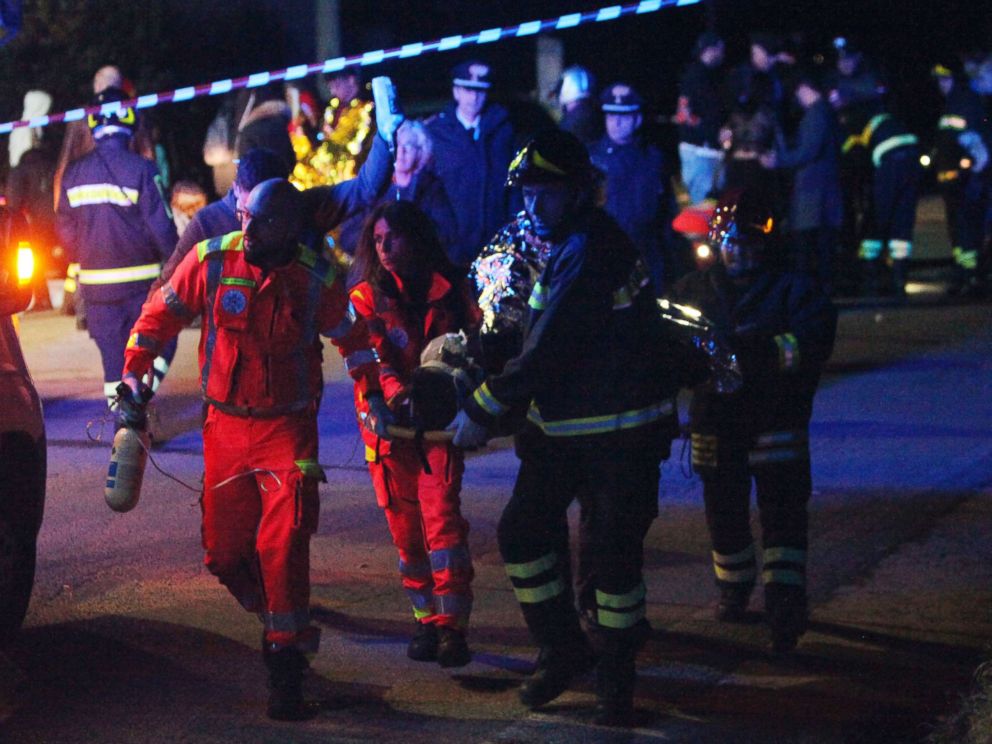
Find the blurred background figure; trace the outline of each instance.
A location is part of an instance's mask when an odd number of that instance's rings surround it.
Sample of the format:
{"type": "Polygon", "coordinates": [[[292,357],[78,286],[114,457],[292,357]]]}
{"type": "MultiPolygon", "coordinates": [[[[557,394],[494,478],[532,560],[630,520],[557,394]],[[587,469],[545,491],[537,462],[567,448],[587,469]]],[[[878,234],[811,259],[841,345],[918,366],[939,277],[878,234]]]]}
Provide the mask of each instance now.
{"type": "Polygon", "coordinates": [[[939,63],[931,73],[944,100],[944,108],[938,123],[933,159],[938,185],[945,204],[946,219],[954,262],[954,276],[949,290],[951,294],[981,295],[985,290],[979,269],[981,253],[985,248],[985,221],[989,198],[988,142],[989,132],[982,99],[969,85],[961,70],[939,63]]]}
{"type": "MultiPolygon", "coordinates": [[[[53,177],[55,168],[55,157],[43,136],[45,129],[22,127],[11,131],[8,145],[11,170],[8,175],[6,194],[8,208],[13,212],[20,212],[28,226],[28,236],[37,260],[41,264],[34,274],[34,310],[50,309],[52,305],[47,283],[48,278],[64,277],[67,263],[55,233],[53,177]]],[[[21,120],[27,120],[47,114],[52,104],[52,97],[46,91],[32,90],[25,94],[21,120]]]]}
{"type": "MultiPolygon", "coordinates": [[[[291,180],[299,187],[305,188],[318,185],[331,185],[354,178],[367,156],[375,130],[373,114],[373,103],[364,99],[361,95],[363,88],[360,69],[354,67],[348,67],[333,73],[329,80],[330,99],[325,109],[317,138],[320,143],[309,151],[305,150],[303,140],[297,137],[296,145],[304,150],[301,158],[298,154],[296,167],[291,180]]],[[[301,111],[303,107],[303,98],[301,94],[301,111]]]]}
{"type": "Polygon", "coordinates": [[[838,232],[843,218],[839,174],[840,133],[834,113],[823,92],[816,74],[809,70],[799,70],[792,78],[793,95],[804,112],[795,137],[789,142],[780,134],[774,152],[762,157],[763,166],[790,169],[793,175],[792,195],[789,214],[789,228],[792,235],[792,258],[795,271],[816,277],[827,294],[832,291],[834,257],[838,232]]]}
{"type": "Polygon", "coordinates": [[[271,83],[252,90],[238,126],[238,132],[235,142],[235,151],[239,157],[249,150],[255,148],[264,148],[273,152],[285,162],[287,172],[294,167],[296,160],[289,134],[290,111],[281,83],[271,83]]]}
{"type": "Polygon", "coordinates": [[[694,47],[694,60],[688,65],[680,81],[677,111],[673,119],[678,126],[679,138],[678,152],[681,164],[681,177],[687,191],[690,204],[697,204],[721,189],[723,152],[720,145],[719,132],[727,117],[728,104],[726,86],[726,71],[724,65],[724,41],[717,33],[710,31],[699,36],[694,47]]]}
{"type": "Polygon", "coordinates": [[[506,108],[488,100],[491,87],[490,66],[478,60],[469,60],[456,65],[451,72],[453,101],[444,110],[427,120],[426,127],[433,141],[435,154],[433,169],[443,184],[458,223],[457,237],[448,254],[455,266],[468,267],[489,238],[507,222],[520,205],[518,194],[508,194],[503,184],[514,152],[514,130],[506,108]]]}
{"type": "Polygon", "coordinates": [[[840,237],[841,267],[845,273],[856,265],[854,259],[859,252],[861,239],[865,237],[872,190],[873,170],[869,152],[861,144],[862,133],[883,99],[886,89],[881,77],[859,44],[847,37],[837,37],[833,41],[836,58],[835,69],[826,76],[825,87],[829,101],[836,111],[843,138],[840,169],[844,214],[840,237]]]}
{"type": "Polygon", "coordinates": [[[665,286],[666,242],[663,238],[674,215],[675,205],[671,187],[671,178],[660,150],[642,140],[640,132],[643,121],[643,100],[637,91],[625,83],[615,83],[604,90],[601,97],[606,135],[589,149],[592,164],[606,175],[606,198],[605,209],[617,222],[638,249],[653,283],[655,292],[660,294],[665,286]]]}
{"type": "Polygon", "coordinates": [[[203,188],[194,181],[186,180],[181,180],[176,182],[172,189],[170,203],[177,234],[182,235],[187,226],[198,211],[207,206],[207,196],[203,188]]]}
{"type": "Polygon", "coordinates": [[[563,71],[555,93],[561,112],[561,118],[558,125],[564,131],[572,133],[586,145],[590,145],[603,136],[603,120],[597,101],[596,81],[593,75],[584,67],[577,65],[571,65],[563,71]]]}
{"type": "Polygon", "coordinates": [[[406,120],[400,127],[396,136],[396,152],[392,183],[375,205],[354,215],[342,226],[338,240],[341,249],[348,255],[354,255],[366,216],[377,206],[385,202],[402,201],[412,202],[427,214],[433,224],[445,253],[450,258],[457,232],[457,224],[455,215],[442,183],[429,167],[433,160],[433,143],[423,123],[415,120],[406,120]]]}

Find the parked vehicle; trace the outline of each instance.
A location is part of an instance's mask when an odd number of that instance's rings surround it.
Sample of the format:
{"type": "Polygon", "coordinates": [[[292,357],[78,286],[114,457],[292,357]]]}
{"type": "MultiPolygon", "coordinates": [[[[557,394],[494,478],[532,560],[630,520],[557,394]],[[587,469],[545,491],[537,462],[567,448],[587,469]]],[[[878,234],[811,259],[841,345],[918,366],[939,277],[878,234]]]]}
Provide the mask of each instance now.
{"type": "Polygon", "coordinates": [[[32,295],[33,254],[19,219],[0,206],[0,645],[9,642],[20,627],[25,616],[34,582],[37,537],[41,524],[44,508],[47,460],[45,430],[40,400],[27,369],[20,345],[14,316],[28,308],[32,295]]]}

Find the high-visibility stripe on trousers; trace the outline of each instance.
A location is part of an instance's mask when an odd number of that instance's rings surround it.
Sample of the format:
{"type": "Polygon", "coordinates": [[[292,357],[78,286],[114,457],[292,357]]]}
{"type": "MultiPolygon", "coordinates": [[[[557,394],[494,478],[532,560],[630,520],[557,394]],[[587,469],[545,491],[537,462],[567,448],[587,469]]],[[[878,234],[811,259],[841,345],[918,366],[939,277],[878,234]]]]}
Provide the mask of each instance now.
{"type": "Polygon", "coordinates": [[[204,425],[204,486],[202,502],[202,535],[206,566],[247,610],[262,616],[266,643],[274,648],[292,646],[306,652],[314,650],[317,638],[309,619],[310,580],[309,575],[309,541],[318,524],[318,468],[298,463],[317,463],[317,435],[315,409],[266,419],[233,416],[210,407],[204,425]]]}
{"type": "Polygon", "coordinates": [[[474,571],[467,543],[469,524],[460,514],[460,487],[464,467],[462,453],[450,444],[423,442],[423,454],[430,466],[430,474],[426,473],[413,442],[396,441],[391,443],[390,451],[377,462],[373,459],[368,464],[378,504],[383,508],[392,537],[399,554],[400,578],[416,618],[420,621],[464,629],[469,621],[473,600],[471,587],[474,571]]]}

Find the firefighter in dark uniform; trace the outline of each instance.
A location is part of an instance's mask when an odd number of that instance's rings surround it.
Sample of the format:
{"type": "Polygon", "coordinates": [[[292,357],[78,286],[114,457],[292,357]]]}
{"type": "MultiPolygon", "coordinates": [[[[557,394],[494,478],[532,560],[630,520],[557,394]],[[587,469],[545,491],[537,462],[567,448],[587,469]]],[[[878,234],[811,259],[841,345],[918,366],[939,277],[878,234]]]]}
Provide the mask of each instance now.
{"type": "Polygon", "coordinates": [[[767,618],[771,627],[773,652],[791,652],[806,628],[807,505],[811,492],[808,426],[822,367],[832,350],[836,327],[836,312],[828,297],[806,275],[781,273],[772,266],[771,257],[777,238],[771,211],[744,192],[725,196],[713,215],[709,240],[721,260],[705,270],[686,275],[673,289],[672,300],[697,307],[737,352],[744,384],[736,393],[719,394],[706,383],[695,387],[690,413],[693,466],[701,476],[717,586],[720,590],[717,620],[742,622],[758,572],[758,559],[750,528],[750,494],[752,477],[756,485],[763,540],[762,573],[767,618]]]}
{"type": "Polygon", "coordinates": [[[948,67],[937,64],[931,72],[945,98],[945,106],[938,123],[933,162],[939,187],[943,197],[956,272],[950,290],[952,294],[979,294],[983,289],[979,272],[980,252],[983,248],[985,217],[989,197],[987,131],[984,108],[980,96],[971,89],[965,80],[948,67]]]}
{"type": "Polygon", "coordinates": [[[642,568],[644,536],[657,513],[659,466],[677,429],[673,405],[674,388],[652,289],[634,246],[610,217],[594,206],[594,176],[586,150],[574,135],[555,130],[540,134],[515,156],[507,183],[522,186],[524,204],[537,235],[551,243],[549,259],[533,290],[522,352],[477,388],[453,423],[456,445],[470,447],[484,443],[501,418],[526,410],[526,422],[515,443],[521,464],[512,496],[497,527],[500,550],[530,633],[540,649],[536,672],[521,686],[521,702],[534,709],[560,696],[574,677],[590,669],[597,657],[598,722],[608,725],[628,725],[632,720],[636,653],[648,636],[642,568]],[[581,631],[570,575],[567,507],[577,498],[581,507],[578,603],[588,623],[589,637],[581,631]]]}
{"type": "MultiPolygon", "coordinates": [[[[177,242],[176,230],[163,193],[155,164],[127,149],[138,122],[135,110],[114,105],[127,97],[120,89],[106,88],[93,101],[106,107],[87,120],[97,145],[91,153],[68,165],[62,180],[56,227],[72,262],[79,262],[78,282],[87,308],[88,330],[100,350],[104,371],[104,395],[113,406],[130,330],[140,314],[142,303],[177,242]]],[[[157,389],[177,348],[174,340],[163,347],[154,362],[153,389],[157,389]]]]}
{"type": "Polygon", "coordinates": [[[862,264],[862,292],[869,296],[877,293],[882,256],[887,250],[887,260],[891,267],[892,292],[899,298],[904,297],[907,278],[907,266],[912,250],[912,241],[922,169],[919,160],[918,139],[896,118],[885,110],[880,101],[864,129],[856,138],[856,145],[864,148],[872,165],[872,195],[865,228],[865,237],[860,241],[859,258],[862,264]]]}

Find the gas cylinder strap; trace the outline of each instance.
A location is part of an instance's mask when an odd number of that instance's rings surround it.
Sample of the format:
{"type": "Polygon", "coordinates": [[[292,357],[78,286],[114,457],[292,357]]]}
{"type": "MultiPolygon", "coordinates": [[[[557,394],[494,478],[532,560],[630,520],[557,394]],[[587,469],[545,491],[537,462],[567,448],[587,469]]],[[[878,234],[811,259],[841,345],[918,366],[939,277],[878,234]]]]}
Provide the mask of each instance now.
{"type": "Polygon", "coordinates": [[[89,285],[102,285],[153,280],[158,277],[161,269],[161,263],[155,263],[136,266],[104,269],[80,269],[78,279],[79,283],[89,285]]]}

